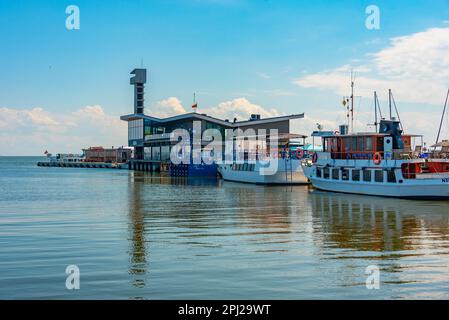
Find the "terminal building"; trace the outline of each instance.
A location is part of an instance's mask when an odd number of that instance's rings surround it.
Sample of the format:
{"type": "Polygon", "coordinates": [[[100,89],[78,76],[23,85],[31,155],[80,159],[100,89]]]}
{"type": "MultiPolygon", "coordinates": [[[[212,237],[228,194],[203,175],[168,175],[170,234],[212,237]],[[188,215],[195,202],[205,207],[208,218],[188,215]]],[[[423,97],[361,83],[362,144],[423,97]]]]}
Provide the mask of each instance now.
{"type": "MultiPolygon", "coordinates": [[[[171,142],[170,135],[175,129],[185,129],[190,133],[191,137],[190,141],[193,143],[194,122],[198,121],[201,122],[201,137],[206,129],[219,129],[224,140],[226,129],[240,129],[242,130],[253,129],[257,132],[260,129],[266,129],[268,133],[270,129],[277,129],[279,134],[290,134],[290,120],[295,119],[303,118],[305,114],[298,114],[269,118],[262,118],[258,115],[252,115],[250,119],[238,122],[236,118],[232,121],[219,119],[208,115],[195,112],[187,113],[165,118],[159,118],[144,114],[144,88],[147,77],[146,69],[135,69],[130,73],[134,76],[130,79],[130,84],[134,85],[134,113],[121,116],[121,120],[128,122],[128,140],[129,146],[134,148],[134,156],[130,163],[130,169],[149,171],[154,170],[160,170],[165,165],[170,168],[170,171],[177,172],[181,171],[181,175],[216,175],[216,165],[179,165],[182,169],[170,163],[170,156],[171,148],[178,142],[171,142]]],[[[201,141],[203,147],[210,143],[210,141],[201,141]]]]}

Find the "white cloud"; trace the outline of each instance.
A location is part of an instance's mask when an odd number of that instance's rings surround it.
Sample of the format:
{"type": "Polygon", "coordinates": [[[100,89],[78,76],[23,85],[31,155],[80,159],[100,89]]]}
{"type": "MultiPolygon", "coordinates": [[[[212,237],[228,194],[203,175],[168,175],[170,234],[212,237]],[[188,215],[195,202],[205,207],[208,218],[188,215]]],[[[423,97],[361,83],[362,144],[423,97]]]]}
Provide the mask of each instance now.
{"type": "MultiPolygon", "coordinates": [[[[203,107],[199,104],[198,112],[208,114],[208,115],[222,119],[231,119],[236,118],[239,120],[248,120],[251,114],[259,114],[264,118],[278,116],[282,114],[275,108],[267,109],[259,105],[250,102],[248,99],[242,97],[220,103],[216,106],[208,107],[203,107]]],[[[162,118],[186,113],[188,112],[179,99],[175,97],[170,97],[157,103],[154,107],[150,108],[147,114],[153,116],[162,118]]]]}
{"type": "Polygon", "coordinates": [[[251,114],[260,114],[262,118],[280,116],[281,114],[278,110],[274,108],[268,109],[256,104],[251,103],[250,101],[242,97],[243,98],[238,98],[228,101],[220,103],[216,106],[203,109],[201,112],[207,113],[209,115],[223,119],[231,119],[236,118],[240,121],[249,119],[251,114]]]}
{"type": "Polygon", "coordinates": [[[32,122],[33,123],[37,125],[49,127],[53,127],[58,125],[58,122],[52,118],[52,116],[46,112],[41,108],[34,108],[31,110],[26,112],[27,115],[32,122]]]}
{"type": "Polygon", "coordinates": [[[373,91],[386,92],[390,87],[393,91],[397,101],[420,103],[442,104],[447,89],[449,85],[449,57],[447,53],[449,49],[449,28],[434,28],[421,32],[391,39],[389,46],[375,53],[368,54],[365,63],[354,66],[345,65],[334,69],[302,76],[294,80],[295,84],[307,88],[318,88],[332,91],[340,95],[348,95],[350,77],[349,72],[352,67],[356,74],[356,86],[357,94],[366,97],[371,97],[373,91]]]}
{"type": "Polygon", "coordinates": [[[118,116],[106,114],[100,105],[84,107],[70,113],[51,113],[42,108],[22,109],[0,108],[0,148],[2,154],[17,155],[39,155],[46,149],[52,152],[80,152],[82,148],[94,145],[115,146],[126,145],[127,136],[126,123],[120,120],[118,116]]]}
{"type": "Polygon", "coordinates": [[[166,99],[158,102],[157,102],[156,106],[153,106],[148,113],[150,115],[156,117],[163,118],[172,116],[185,113],[187,112],[185,108],[183,106],[181,101],[176,97],[170,97],[166,99]]]}
{"type": "Polygon", "coordinates": [[[256,73],[259,77],[265,80],[267,80],[271,78],[272,77],[267,74],[262,72],[257,72],[259,73],[256,73]]]}

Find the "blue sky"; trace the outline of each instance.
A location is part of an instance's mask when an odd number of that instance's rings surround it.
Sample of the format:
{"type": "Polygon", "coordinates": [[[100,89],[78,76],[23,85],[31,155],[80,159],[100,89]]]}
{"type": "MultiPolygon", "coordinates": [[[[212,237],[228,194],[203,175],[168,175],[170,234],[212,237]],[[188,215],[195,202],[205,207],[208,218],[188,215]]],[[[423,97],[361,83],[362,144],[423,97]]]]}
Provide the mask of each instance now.
{"type": "MultiPolygon", "coordinates": [[[[413,45],[432,42],[437,44],[437,53],[445,49],[449,15],[449,1],[437,0],[431,1],[308,1],[256,0],[102,1],[97,0],[81,1],[44,0],[40,1],[0,0],[0,108],[3,112],[3,127],[0,121],[0,147],[8,149],[4,154],[39,154],[41,149],[51,148],[55,151],[78,151],[80,147],[95,144],[126,144],[126,134],[123,127],[116,133],[114,118],[132,111],[132,90],[129,84],[129,71],[143,63],[149,72],[146,101],[147,112],[165,113],[162,101],[175,97],[188,112],[193,92],[197,92],[200,108],[212,112],[224,103],[231,114],[234,108],[243,110],[234,99],[244,99],[248,104],[270,110],[267,114],[305,112],[313,117],[306,126],[297,125],[297,131],[308,133],[312,122],[322,119],[329,126],[345,120],[340,104],[342,87],[329,86],[329,82],[341,83],[341,76],[346,74],[349,87],[349,68],[360,69],[361,82],[359,108],[360,114],[371,111],[371,102],[367,91],[384,90],[386,85],[398,90],[396,98],[401,110],[411,113],[409,117],[425,108],[434,117],[441,112],[445,94],[441,75],[425,80],[442,86],[431,86],[432,98],[409,97],[407,91],[429,90],[425,87],[411,88],[419,79],[402,89],[399,84],[403,79],[410,80],[406,75],[407,64],[416,64],[416,70],[421,70],[423,63],[413,55],[413,45]],[[12,144],[9,134],[20,131],[24,124],[15,122],[25,121],[39,117],[35,128],[30,125],[30,136],[32,131],[40,138],[31,144],[23,143],[21,147],[12,144]],[[365,26],[365,8],[372,3],[380,8],[380,30],[368,30],[365,26]],[[73,4],[80,8],[80,30],[65,29],[66,7],[73,4]],[[97,131],[80,122],[87,114],[104,118],[103,131],[97,131]],[[82,130],[82,135],[65,143],[60,139],[45,140],[48,135],[74,136],[82,130]],[[392,38],[410,36],[398,45],[392,44],[392,38]],[[405,57],[395,62],[391,56],[397,52],[405,57]],[[64,121],[73,121],[73,126],[66,128],[64,121]],[[424,32],[423,39],[412,36],[424,32]],[[73,120],[73,112],[80,117],[73,120]],[[34,108],[41,108],[30,114],[34,108]]],[[[444,71],[449,64],[433,54],[427,70],[444,71]]],[[[425,124],[411,124],[412,129],[423,131],[433,120],[429,118],[425,124]]],[[[364,114],[362,124],[370,119],[364,114]]],[[[426,132],[430,136],[435,128],[426,132]]],[[[15,136],[15,144],[21,141],[15,136]]]]}

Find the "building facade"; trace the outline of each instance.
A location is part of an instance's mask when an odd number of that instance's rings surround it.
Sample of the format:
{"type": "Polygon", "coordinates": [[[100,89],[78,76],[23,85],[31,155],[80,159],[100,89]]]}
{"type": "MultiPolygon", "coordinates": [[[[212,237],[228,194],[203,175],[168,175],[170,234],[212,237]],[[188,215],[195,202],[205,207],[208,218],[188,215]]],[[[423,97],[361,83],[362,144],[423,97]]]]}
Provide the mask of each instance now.
{"type": "Polygon", "coordinates": [[[83,149],[84,154],[85,158],[84,162],[95,162],[116,163],[125,163],[131,159],[132,150],[128,148],[122,148],[124,147],[116,148],[90,147],[87,149],[83,149]]]}
{"type": "MultiPolygon", "coordinates": [[[[295,119],[303,118],[304,114],[299,114],[262,119],[259,115],[252,115],[250,119],[243,121],[232,121],[220,119],[196,112],[188,113],[166,118],[158,118],[144,114],[143,100],[144,84],[146,81],[146,69],[136,69],[131,72],[134,76],[131,80],[131,84],[135,85],[135,94],[134,113],[121,116],[121,120],[128,122],[128,140],[129,146],[134,148],[134,161],[148,161],[155,162],[170,163],[170,158],[171,148],[178,142],[170,140],[170,134],[175,130],[180,129],[184,129],[190,134],[190,149],[193,150],[194,134],[199,134],[195,131],[199,124],[201,128],[201,138],[205,130],[212,129],[216,129],[220,132],[223,139],[222,141],[223,145],[227,129],[240,129],[244,131],[248,129],[254,129],[256,133],[261,129],[266,129],[268,134],[270,129],[277,129],[279,134],[288,134],[290,131],[290,120],[295,119]]],[[[201,147],[206,146],[210,141],[205,141],[201,140],[201,147]]]]}

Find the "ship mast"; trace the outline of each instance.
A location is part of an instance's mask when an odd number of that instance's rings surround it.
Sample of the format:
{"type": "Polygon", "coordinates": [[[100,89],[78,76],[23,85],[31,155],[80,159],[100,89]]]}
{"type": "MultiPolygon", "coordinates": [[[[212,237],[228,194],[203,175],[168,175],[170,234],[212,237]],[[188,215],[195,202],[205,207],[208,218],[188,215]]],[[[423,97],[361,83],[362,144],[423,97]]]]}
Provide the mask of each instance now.
{"type": "Polygon", "coordinates": [[[351,133],[355,132],[354,131],[354,83],[353,72],[351,69],[351,133]]]}
{"type": "Polygon", "coordinates": [[[378,118],[377,117],[377,93],[378,92],[374,91],[374,103],[375,119],[374,125],[375,127],[375,132],[377,133],[378,118]]]}
{"type": "MultiPolygon", "coordinates": [[[[448,101],[449,95],[449,88],[448,90],[444,106],[439,128],[436,141],[436,144],[438,144],[441,131],[445,114],[448,101]]],[[[436,147],[436,145],[434,148],[435,151],[436,147]]]]}
{"type": "Polygon", "coordinates": [[[392,102],[391,100],[392,96],[391,89],[388,90],[389,94],[389,117],[391,121],[392,119],[392,102]]]}

